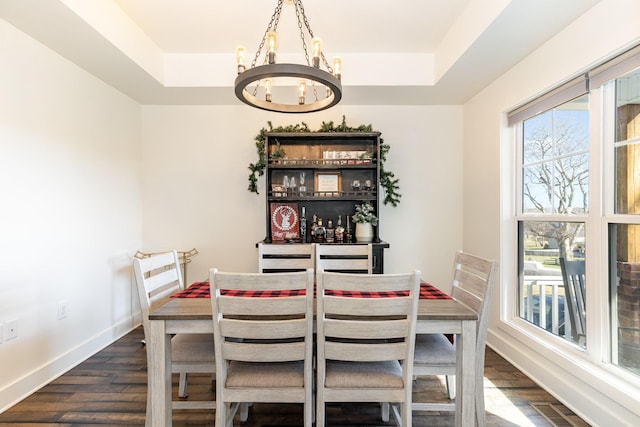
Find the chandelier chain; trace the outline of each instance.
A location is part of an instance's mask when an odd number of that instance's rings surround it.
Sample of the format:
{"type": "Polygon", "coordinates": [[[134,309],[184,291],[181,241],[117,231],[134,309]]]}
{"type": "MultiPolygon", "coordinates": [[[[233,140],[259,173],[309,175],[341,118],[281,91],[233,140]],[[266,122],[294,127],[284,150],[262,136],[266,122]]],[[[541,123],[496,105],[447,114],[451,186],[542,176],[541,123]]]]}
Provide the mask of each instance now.
{"type": "MultiPolygon", "coordinates": [[[[304,21],[304,26],[312,40],[314,36],[304,10],[301,0],[296,0],[295,5],[297,20],[305,58],[307,65],[311,67],[305,36],[303,25],[302,21],[304,21]]],[[[316,102],[318,101],[318,97],[317,88],[315,82],[311,81],[312,86],[314,95],[316,102]]],[[[328,65],[325,59],[325,65],[328,65]]],[[[331,69],[329,72],[333,72],[331,69]]],[[[322,55],[324,59],[324,55],[322,54],[322,55]]]]}
{"type": "MultiPolygon", "coordinates": [[[[251,64],[251,68],[254,68],[259,57],[259,56],[263,49],[266,42],[268,31],[276,31],[279,22],[283,1],[284,0],[278,0],[278,3],[271,17],[268,25],[265,31],[261,41],[251,64]]],[[[253,96],[256,96],[258,89],[263,81],[259,81],[255,86],[253,90],[253,96]]],[[[264,55],[263,65],[266,65],[268,62],[268,51],[265,51],[265,57],[264,55]]]]}
{"type": "MultiPolygon", "coordinates": [[[[303,10],[301,2],[299,0],[295,2],[295,7],[296,13],[298,26],[302,43],[306,63],[310,66],[310,63],[308,51],[304,34],[304,30],[303,28],[300,13],[304,18],[306,24],[306,17],[303,10]]],[[[307,25],[307,29],[311,37],[314,36],[307,25]]]]}
{"type": "Polygon", "coordinates": [[[342,87],[340,81],[340,76],[333,76],[334,71],[321,50],[318,54],[327,71],[321,70],[314,55],[312,66],[309,50],[314,37],[301,0],[277,0],[277,4],[251,63],[251,67],[247,70],[241,61],[241,57],[238,52],[238,74],[235,85],[236,96],[244,103],[265,110],[288,113],[299,113],[319,111],[329,108],[337,104],[342,96],[342,87]],[[270,32],[276,32],[279,22],[284,1],[294,6],[306,65],[288,64],[279,64],[274,61],[274,51],[267,47],[270,37],[270,32]],[[309,100],[315,98],[315,102],[305,103],[303,91],[299,97],[300,101],[296,103],[272,102],[269,80],[281,77],[298,77],[303,79],[314,89],[312,94],[307,90],[309,100]],[[265,100],[258,98],[257,94],[259,89],[265,84],[265,100]],[[256,66],[264,50],[264,61],[262,65],[256,66]],[[323,92],[322,99],[319,99],[319,91],[323,92]],[[326,98],[324,94],[324,86],[326,86],[326,98]]]}
{"type": "MultiPolygon", "coordinates": [[[[271,17],[268,25],[263,35],[262,39],[256,52],[253,60],[251,64],[251,68],[255,67],[257,61],[264,47],[269,31],[276,31],[279,22],[283,1],[284,0],[278,0],[278,3],[271,17]]],[[[268,53],[265,54],[264,64],[266,64],[268,60],[268,53]]]]}

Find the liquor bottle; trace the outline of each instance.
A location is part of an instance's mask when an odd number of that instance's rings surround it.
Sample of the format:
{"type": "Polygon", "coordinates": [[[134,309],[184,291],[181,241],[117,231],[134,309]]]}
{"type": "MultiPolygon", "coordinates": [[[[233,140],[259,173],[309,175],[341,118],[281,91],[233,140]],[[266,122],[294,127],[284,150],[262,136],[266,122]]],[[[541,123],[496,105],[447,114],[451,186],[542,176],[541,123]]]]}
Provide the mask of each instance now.
{"type": "Polygon", "coordinates": [[[342,243],[344,242],[344,238],[345,230],[343,226],[342,225],[341,215],[339,215],[336,228],[335,229],[335,241],[338,243],[342,243]]]}
{"type": "Polygon", "coordinates": [[[327,222],[326,233],[326,242],[329,243],[334,243],[335,239],[335,231],[332,220],[330,218],[327,222]]]}
{"type": "Polygon", "coordinates": [[[352,233],[350,223],[351,223],[349,215],[347,215],[346,224],[346,229],[345,233],[346,243],[352,243],[353,236],[352,233]]]}
{"type": "Polygon", "coordinates": [[[326,238],[326,229],[323,225],[323,221],[322,218],[318,218],[317,227],[316,226],[315,237],[315,241],[319,243],[321,243],[325,242],[326,238]]]}
{"type": "Polygon", "coordinates": [[[307,226],[306,211],[306,207],[302,206],[300,222],[300,239],[301,243],[306,243],[306,234],[307,226]]]}
{"type": "Polygon", "coordinates": [[[316,231],[318,226],[317,221],[317,215],[315,214],[313,214],[312,219],[312,223],[310,231],[310,236],[312,241],[315,241],[316,237],[316,231]]]}

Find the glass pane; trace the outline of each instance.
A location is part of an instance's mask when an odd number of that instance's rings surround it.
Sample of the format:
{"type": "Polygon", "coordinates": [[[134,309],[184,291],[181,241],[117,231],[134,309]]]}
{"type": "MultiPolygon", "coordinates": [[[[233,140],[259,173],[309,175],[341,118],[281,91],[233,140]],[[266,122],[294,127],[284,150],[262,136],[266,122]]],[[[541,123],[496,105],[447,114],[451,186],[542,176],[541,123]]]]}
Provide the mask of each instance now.
{"type": "Polygon", "coordinates": [[[610,277],[611,313],[613,363],[640,375],[640,225],[617,224],[610,227],[610,244],[612,257],[610,277]]]}
{"type": "Polygon", "coordinates": [[[615,212],[621,214],[640,214],[640,70],[636,70],[616,80],[616,143],[615,153],[616,173],[615,177],[616,185],[616,195],[615,212]]]}
{"type": "Polygon", "coordinates": [[[553,191],[555,179],[554,174],[553,162],[544,162],[533,166],[528,166],[523,168],[523,213],[552,213],[554,204],[555,195],[553,191]]]}
{"type": "Polygon", "coordinates": [[[587,212],[589,167],[588,147],[589,143],[588,132],[589,126],[588,95],[584,95],[523,122],[523,144],[522,209],[524,213],[574,214],[587,212]]]}
{"type": "Polygon", "coordinates": [[[578,286],[579,293],[574,297],[575,292],[570,292],[564,282],[561,267],[561,260],[581,262],[583,267],[585,256],[585,242],[584,223],[568,222],[522,221],[519,225],[519,266],[520,270],[519,291],[519,316],[544,330],[584,347],[586,343],[585,330],[585,321],[584,274],[582,274],[582,285],[578,286]],[[578,310],[572,309],[576,302],[578,310]]]}
{"type": "Polygon", "coordinates": [[[523,122],[524,141],[523,160],[524,165],[537,162],[553,157],[553,138],[552,134],[553,124],[553,109],[533,117],[523,122]]]}

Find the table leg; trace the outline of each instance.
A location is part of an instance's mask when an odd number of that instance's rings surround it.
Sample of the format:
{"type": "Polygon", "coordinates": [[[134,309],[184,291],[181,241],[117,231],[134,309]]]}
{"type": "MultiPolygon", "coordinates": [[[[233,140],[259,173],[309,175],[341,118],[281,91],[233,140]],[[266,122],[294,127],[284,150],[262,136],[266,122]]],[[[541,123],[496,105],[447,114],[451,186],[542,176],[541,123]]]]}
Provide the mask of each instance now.
{"type": "Polygon", "coordinates": [[[171,380],[171,336],[166,334],[166,326],[164,321],[158,320],[150,321],[151,327],[151,332],[150,343],[147,341],[147,356],[151,362],[148,365],[148,381],[149,387],[148,391],[151,397],[151,414],[146,414],[147,420],[150,419],[152,427],[170,427],[172,423],[171,380]]]}
{"type": "Polygon", "coordinates": [[[475,425],[475,383],[476,329],[476,321],[462,321],[462,333],[456,338],[456,355],[457,359],[456,364],[457,368],[456,383],[456,397],[455,426],[471,426],[475,425]]]}

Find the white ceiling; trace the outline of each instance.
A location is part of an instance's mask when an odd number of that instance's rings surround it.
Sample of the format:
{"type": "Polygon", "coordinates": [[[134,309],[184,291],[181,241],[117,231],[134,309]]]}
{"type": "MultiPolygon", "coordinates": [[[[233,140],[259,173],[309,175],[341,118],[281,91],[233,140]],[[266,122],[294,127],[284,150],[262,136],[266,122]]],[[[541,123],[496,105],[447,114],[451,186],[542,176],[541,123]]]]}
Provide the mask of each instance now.
{"type": "MultiPolygon", "coordinates": [[[[326,57],[341,56],[343,60],[343,103],[379,105],[390,104],[422,105],[463,103],[577,18],[600,0],[408,0],[400,1],[361,0],[304,0],[304,7],[312,31],[323,39],[326,57]]],[[[22,30],[90,72],[143,104],[240,104],[232,92],[235,73],[235,46],[244,45],[252,58],[278,1],[271,0],[0,0],[0,17],[22,30]]],[[[285,2],[278,30],[278,57],[292,56],[301,50],[293,6],[285,2]]]]}

